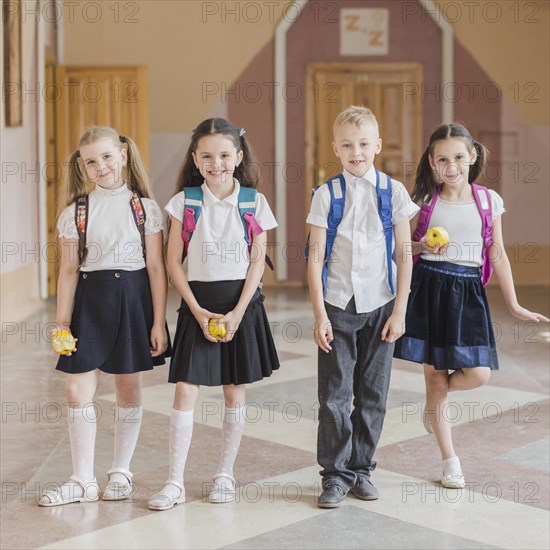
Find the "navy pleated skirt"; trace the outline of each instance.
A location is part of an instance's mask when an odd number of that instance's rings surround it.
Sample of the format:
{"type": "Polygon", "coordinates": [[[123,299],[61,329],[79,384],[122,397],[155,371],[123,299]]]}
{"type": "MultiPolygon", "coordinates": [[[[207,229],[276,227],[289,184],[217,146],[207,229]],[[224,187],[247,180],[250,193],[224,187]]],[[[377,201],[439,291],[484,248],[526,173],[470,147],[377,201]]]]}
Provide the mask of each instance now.
{"type": "Polygon", "coordinates": [[[453,370],[483,366],[495,370],[499,368],[494,333],[485,290],[482,284],[479,268],[464,266],[447,262],[433,262],[420,259],[414,268],[406,318],[406,333],[396,342],[394,357],[415,362],[428,364],[439,370],[453,370]]]}
{"type": "MultiPolygon", "coordinates": [[[[179,312],[170,369],[169,382],[174,383],[182,381],[198,385],[214,386],[251,383],[270,376],[274,370],[279,369],[279,362],[272,335],[263,303],[264,297],[256,291],[232,340],[226,343],[212,343],[205,338],[202,329],[183,300],[179,312]]],[[[245,280],[210,282],[190,281],[190,287],[196,299],[201,306],[213,313],[226,314],[235,308],[244,287],[245,280]]]]}
{"type": "Polygon", "coordinates": [[[165,357],[169,357],[171,352],[170,338],[168,334],[168,348],[163,355],[151,358],[150,341],[150,334],[153,323],[153,305],[148,274],[146,268],[137,271],[109,270],[80,273],[75,296],[75,301],[71,323],[71,332],[77,339],[77,351],[70,356],[60,356],[56,369],[70,374],[87,372],[97,369],[110,374],[129,374],[153,369],[154,366],[165,364],[165,357]]]}

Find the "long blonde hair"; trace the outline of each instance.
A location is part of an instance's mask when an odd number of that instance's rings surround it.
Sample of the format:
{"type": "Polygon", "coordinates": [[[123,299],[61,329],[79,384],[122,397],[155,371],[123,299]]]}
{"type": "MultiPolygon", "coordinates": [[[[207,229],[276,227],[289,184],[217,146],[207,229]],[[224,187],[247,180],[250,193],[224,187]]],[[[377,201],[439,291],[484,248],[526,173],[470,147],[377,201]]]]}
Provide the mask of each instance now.
{"type": "Polygon", "coordinates": [[[80,138],[77,150],[70,155],[68,163],[68,170],[63,182],[61,198],[59,202],[58,215],[62,213],[65,208],[73,203],[79,197],[85,196],[90,193],[91,189],[80,155],[80,148],[91,143],[104,139],[110,139],[115,146],[122,150],[125,144],[128,158],[126,166],[128,187],[131,191],[136,191],[141,197],[152,198],[152,194],[148,174],[136,144],[131,138],[120,135],[115,129],[105,126],[91,126],[80,138]]]}

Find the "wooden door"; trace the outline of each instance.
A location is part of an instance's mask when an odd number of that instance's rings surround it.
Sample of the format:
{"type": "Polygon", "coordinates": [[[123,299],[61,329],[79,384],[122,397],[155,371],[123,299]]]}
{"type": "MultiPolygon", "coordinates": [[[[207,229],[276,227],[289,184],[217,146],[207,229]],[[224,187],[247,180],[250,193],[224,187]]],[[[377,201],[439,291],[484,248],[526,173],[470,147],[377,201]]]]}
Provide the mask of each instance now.
{"type": "MultiPolygon", "coordinates": [[[[95,125],[106,125],[117,129],[121,134],[130,136],[137,144],[147,166],[149,159],[148,87],[146,68],[141,66],[58,66],[52,65],[47,67],[46,73],[47,77],[48,103],[46,111],[47,159],[49,169],[47,173],[48,249],[55,250],[56,228],[56,217],[61,184],[67,168],[66,163],[69,156],[77,148],[79,139],[88,127],[95,125]]],[[[48,293],[53,296],[56,292],[59,257],[49,258],[48,269],[48,293]]]]}
{"type": "Polygon", "coordinates": [[[316,63],[309,65],[307,70],[306,137],[306,208],[309,212],[311,188],[339,172],[341,167],[332,147],[332,128],[336,116],[350,105],[362,105],[371,109],[377,117],[382,141],[382,150],[375,160],[376,167],[410,187],[411,177],[422,150],[422,118],[420,92],[413,93],[409,90],[419,90],[423,72],[419,63],[316,63]]]}

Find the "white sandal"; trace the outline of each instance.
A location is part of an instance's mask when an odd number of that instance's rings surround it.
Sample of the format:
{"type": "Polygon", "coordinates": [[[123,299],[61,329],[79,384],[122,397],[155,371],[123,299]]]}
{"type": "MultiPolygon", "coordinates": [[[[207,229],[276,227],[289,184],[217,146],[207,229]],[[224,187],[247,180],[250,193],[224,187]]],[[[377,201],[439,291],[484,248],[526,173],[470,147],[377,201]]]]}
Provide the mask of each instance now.
{"type": "Polygon", "coordinates": [[[148,508],[152,510],[162,511],[172,509],[175,505],[185,503],[185,491],[184,487],[180,482],[173,480],[168,480],[162,489],[151,497],[148,501],[148,508]],[[180,494],[178,498],[174,498],[169,494],[163,492],[166,485],[173,485],[180,489],[180,494]],[[159,503],[155,503],[154,501],[160,501],[159,503]]]}
{"type": "Polygon", "coordinates": [[[119,469],[111,469],[106,473],[109,477],[109,481],[102,495],[102,500],[107,501],[115,501],[128,499],[132,493],[132,480],[133,474],[127,470],[119,469]],[[115,482],[110,482],[110,476],[115,473],[119,473],[125,476],[127,480],[127,483],[115,482]]]}
{"type": "Polygon", "coordinates": [[[465,487],[465,480],[463,474],[454,474],[450,475],[443,475],[441,481],[441,486],[452,489],[461,489],[465,487]]]}
{"type": "Polygon", "coordinates": [[[49,507],[62,505],[77,502],[95,502],[99,500],[99,486],[95,477],[91,481],[86,481],[74,475],[72,475],[69,480],[75,482],[74,486],[75,490],[78,485],[83,491],[83,495],[75,496],[74,489],[67,499],[63,497],[63,492],[62,485],[53,490],[45,492],[38,503],[41,506],[49,507]]]}
{"type": "Polygon", "coordinates": [[[211,503],[223,503],[235,501],[235,492],[236,483],[234,478],[226,474],[219,474],[214,477],[214,485],[208,497],[208,501],[211,503]]]}

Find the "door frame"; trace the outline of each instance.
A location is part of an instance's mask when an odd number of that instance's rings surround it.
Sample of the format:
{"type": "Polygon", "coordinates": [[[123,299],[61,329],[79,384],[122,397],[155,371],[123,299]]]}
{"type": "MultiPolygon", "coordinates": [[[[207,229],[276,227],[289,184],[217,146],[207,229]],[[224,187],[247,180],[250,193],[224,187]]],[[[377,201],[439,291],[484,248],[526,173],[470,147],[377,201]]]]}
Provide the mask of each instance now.
{"type": "MultiPolygon", "coordinates": [[[[305,85],[305,166],[306,182],[312,180],[310,172],[315,160],[315,76],[317,71],[336,72],[345,72],[361,74],[367,74],[371,72],[382,72],[411,71],[414,76],[413,80],[417,93],[409,99],[415,102],[414,126],[416,130],[413,140],[413,157],[420,159],[423,141],[423,133],[422,124],[423,116],[420,90],[423,76],[423,68],[421,62],[334,62],[332,63],[309,63],[306,68],[305,85]]],[[[311,186],[306,183],[304,187],[305,199],[305,216],[307,217],[310,206],[311,186]]]]}

